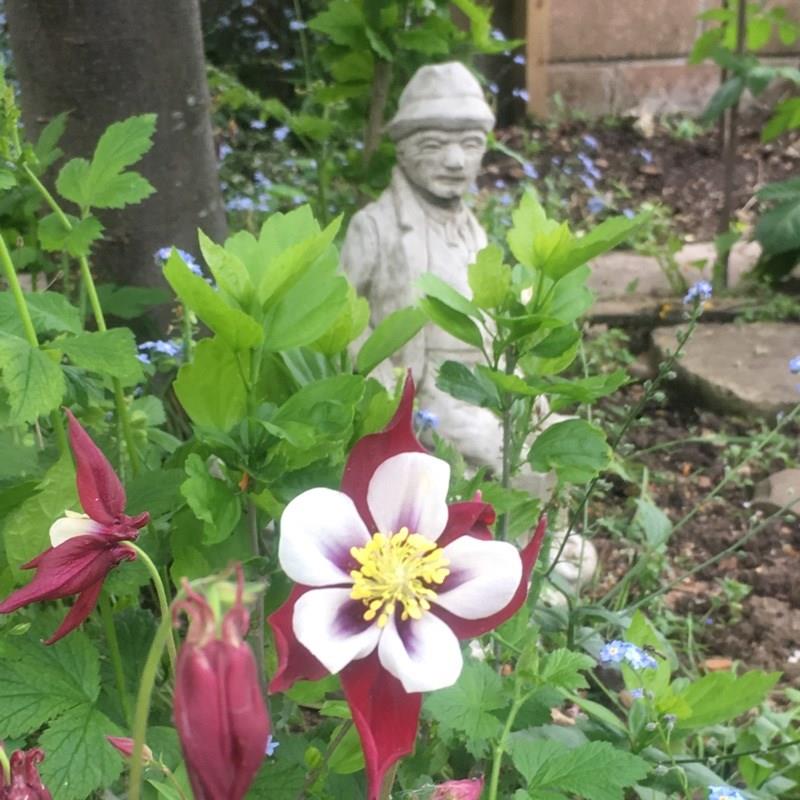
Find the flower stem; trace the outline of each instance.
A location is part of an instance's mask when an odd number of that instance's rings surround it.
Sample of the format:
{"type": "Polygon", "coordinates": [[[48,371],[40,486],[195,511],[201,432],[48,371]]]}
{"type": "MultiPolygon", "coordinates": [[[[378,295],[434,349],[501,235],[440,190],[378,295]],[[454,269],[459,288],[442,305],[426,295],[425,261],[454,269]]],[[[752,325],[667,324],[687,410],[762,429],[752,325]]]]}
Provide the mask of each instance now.
{"type": "Polygon", "coordinates": [[[150,574],[158,598],[162,619],[170,622],[169,633],[166,642],[172,669],[174,675],[177,656],[176,646],[171,629],[171,615],[164,584],[157,568],[149,556],[141,547],[130,541],[126,541],[121,545],[133,551],[145,566],[150,574]]]}
{"type": "Polygon", "coordinates": [[[397,761],[387,772],[384,778],[379,797],[382,800],[390,800],[392,789],[394,785],[399,765],[397,761]]]}
{"type": "MultiPolygon", "coordinates": [[[[134,476],[138,474],[141,466],[135,445],[128,411],[122,386],[118,378],[112,378],[112,383],[117,413],[121,423],[132,471],[134,476]]],[[[105,319],[88,262],[86,256],[80,256],[79,261],[82,287],[85,291],[99,332],[103,332],[107,330],[105,319]]],[[[72,224],[53,196],[33,172],[28,165],[24,164],[23,169],[27,176],[37,190],[56,215],[66,230],[72,230],[72,224]]]]}
{"type": "Polygon", "coordinates": [[[507,742],[517,715],[528,698],[529,694],[521,695],[520,688],[520,681],[516,680],[514,690],[514,700],[501,735],[494,750],[491,776],[490,778],[488,800],[497,800],[498,794],[499,780],[503,757],[507,747],[507,742]]]}
{"type": "Polygon", "coordinates": [[[151,645],[143,670],[137,698],[133,727],[133,749],[131,757],[131,762],[128,800],[140,800],[143,768],[143,755],[151,700],[159,665],[165,645],[172,641],[172,620],[170,615],[166,615],[162,619],[151,645]]]}
{"type": "MultiPolygon", "coordinates": [[[[254,646],[257,669],[262,692],[266,695],[265,640],[265,607],[264,592],[259,592],[256,604],[254,618],[255,648],[254,646]]],[[[261,555],[261,550],[259,538],[258,510],[252,499],[247,500],[247,517],[253,555],[258,559],[261,555]]]]}
{"type": "Polygon", "coordinates": [[[7,755],[3,747],[0,744],[0,775],[2,775],[3,781],[3,786],[10,786],[11,782],[11,778],[10,763],[7,755]]]}
{"type": "MultiPolygon", "coordinates": [[[[0,260],[5,278],[9,286],[17,308],[17,312],[22,323],[26,338],[31,347],[38,348],[39,344],[36,332],[20,283],[4,238],[0,234],[0,260]]],[[[67,442],[65,430],[60,414],[57,410],[53,410],[50,415],[52,427],[55,434],[59,450],[62,455],[67,452],[67,442]]]]}
{"type": "Polygon", "coordinates": [[[104,592],[99,599],[99,608],[101,619],[105,632],[111,661],[121,701],[126,722],[130,725],[132,721],[132,710],[126,684],[123,664],[119,647],[119,643],[116,631],[111,606],[107,596],[104,592]]]}

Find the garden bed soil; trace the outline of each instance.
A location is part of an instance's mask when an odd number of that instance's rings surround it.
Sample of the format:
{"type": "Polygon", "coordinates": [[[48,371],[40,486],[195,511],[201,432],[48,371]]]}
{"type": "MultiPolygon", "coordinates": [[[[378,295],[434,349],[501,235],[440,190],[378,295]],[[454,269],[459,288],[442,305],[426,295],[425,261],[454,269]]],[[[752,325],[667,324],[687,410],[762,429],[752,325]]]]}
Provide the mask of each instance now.
{"type": "MultiPolygon", "coordinates": [[[[670,127],[662,123],[630,117],[590,121],[566,121],[559,125],[535,126],[530,131],[514,127],[496,132],[500,142],[522,153],[539,150],[529,157],[540,176],[534,184],[559,170],[564,181],[564,166],[570,163],[568,180],[572,185],[564,197],[564,207],[575,224],[585,220],[587,199],[598,195],[605,197],[609,208],[619,211],[623,205],[635,210],[644,202],[659,202],[671,208],[676,232],[687,241],[709,241],[715,239],[722,200],[723,173],[719,133],[716,126],[686,138],[676,135],[677,122],[670,127]],[[579,152],[591,158],[602,175],[593,191],[580,180],[579,152]]],[[[763,109],[753,108],[744,117],[740,127],[734,179],[734,212],[743,222],[752,222],[756,208],[752,198],[756,189],[766,183],[788,179],[800,175],[800,132],[789,133],[770,143],[760,142],[760,132],[768,116],[763,109]]],[[[499,179],[523,180],[522,168],[514,159],[494,151],[487,159],[487,166],[481,183],[485,186],[499,179]]]]}
{"type": "MultiPolygon", "coordinates": [[[[787,683],[800,687],[800,526],[797,519],[775,520],[737,551],[688,579],[664,595],[664,605],[677,616],[693,615],[696,641],[695,662],[702,669],[726,669],[736,660],[748,668],[779,670],[787,683]],[[749,594],[738,603],[724,592],[722,579],[733,579],[751,588],[749,594]]],[[[752,422],[724,417],[692,408],[659,407],[652,405],[626,438],[638,452],[673,442],[675,446],[649,451],[636,459],[650,470],[649,489],[654,502],[675,522],[699,503],[699,512],[668,541],[667,583],[730,546],[764,515],[752,506],[753,487],[763,478],[787,466],[774,450],[771,459],[752,462],[740,470],[741,480],[733,480],[714,498],[707,497],[725,474],[725,464],[739,461],[723,451],[735,445],[710,442],[685,441],[691,437],[709,437],[719,434],[731,437],[746,437],[753,434],[752,422]]],[[[591,593],[599,597],[617,583],[629,568],[632,552],[616,539],[601,536],[594,539],[600,553],[599,582],[591,593]]],[[[617,515],[637,490],[634,485],[616,479],[605,496],[593,504],[593,516],[617,515]]],[[[624,402],[635,403],[644,389],[635,385],[623,390],[624,402]]],[[[784,431],[788,441],[797,442],[800,429],[797,425],[784,431]]]]}

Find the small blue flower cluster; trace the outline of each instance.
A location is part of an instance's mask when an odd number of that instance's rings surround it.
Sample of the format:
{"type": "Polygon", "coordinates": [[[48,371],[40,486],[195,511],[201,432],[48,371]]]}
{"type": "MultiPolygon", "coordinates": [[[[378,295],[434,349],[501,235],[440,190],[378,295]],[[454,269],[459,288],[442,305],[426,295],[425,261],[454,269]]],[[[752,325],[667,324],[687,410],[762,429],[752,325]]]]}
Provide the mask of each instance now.
{"type": "Polygon", "coordinates": [[[743,794],[738,790],[733,787],[725,785],[711,785],[709,788],[708,800],[746,800],[743,794]]]}
{"type": "Polygon", "coordinates": [[[621,640],[614,640],[604,645],[600,652],[599,658],[602,663],[619,663],[624,662],[635,669],[655,669],[658,665],[657,660],[643,649],[634,644],[621,640]]]}
{"type": "Polygon", "coordinates": [[[683,299],[684,305],[690,305],[698,301],[704,301],[709,300],[712,296],[712,286],[707,280],[700,280],[691,286],[683,299]]]}
{"type": "Polygon", "coordinates": [[[161,247],[154,255],[157,264],[162,264],[167,261],[173,249],[175,249],[181,258],[188,267],[195,275],[202,276],[202,269],[200,265],[192,255],[186,251],[179,248],[167,247],[161,247]]]}
{"type": "Polygon", "coordinates": [[[414,412],[414,421],[419,433],[428,429],[436,429],[439,424],[439,418],[434,412],[422,409],[414,412]]]}
{"type": "Polygon", "coordinates": [[[145,341],[138,345],[139,352],[137,357],[142,363],[151,364],[151,355],[154,353],[175,358],[179,357],[182,351],[182,343],[176,342],[166,340],[145,341]]]}
{"type": "Polygon", "coordinates": [[[268,738],[265,753],[268,756],[273,756],[280,743],[274,739],[272,735],[269,735],[268,738]]]}
{"type": "Polygon", "coordinates": [[[789,371],[793,374],[800,374],[800,355],[798,355],[789,360],[789,371]]]}

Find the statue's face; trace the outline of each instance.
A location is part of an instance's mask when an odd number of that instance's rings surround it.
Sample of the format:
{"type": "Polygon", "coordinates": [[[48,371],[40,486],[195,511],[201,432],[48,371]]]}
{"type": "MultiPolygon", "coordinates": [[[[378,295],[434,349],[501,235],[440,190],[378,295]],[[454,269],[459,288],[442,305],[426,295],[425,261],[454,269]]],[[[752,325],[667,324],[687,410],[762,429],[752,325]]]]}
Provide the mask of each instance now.
{"type": "Polygon", "coordinates": [[[451,131],[428,129],[415,132],[397,143],[397,153],[399,165],[411,183],[433,197],[443,200],[453,200],[464,195],[477,176],[486,147],[486,134],[480,130],[451,131]]]}

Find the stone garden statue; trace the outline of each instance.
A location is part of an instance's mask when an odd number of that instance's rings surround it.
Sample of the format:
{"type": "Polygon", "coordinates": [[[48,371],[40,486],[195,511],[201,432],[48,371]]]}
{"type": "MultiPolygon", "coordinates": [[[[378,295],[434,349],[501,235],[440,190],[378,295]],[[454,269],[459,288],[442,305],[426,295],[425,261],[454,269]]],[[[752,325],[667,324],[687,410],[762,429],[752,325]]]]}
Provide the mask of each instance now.
{"type": "MultiPolygon", "coordinates": [[[[419,68],[401,94],[397,112],[385,129],[396,145],[397,163],[389,186],[378,199],[355,214],[347,231],[341,257],[344,269],[358,292],[369,300],[371,311],[370,329],[394,311],[414,304],[420,295],[415,285],[419,277],[429,271],[469,297],[467,268],[487,242],[486,234],[463,200],[477,176],[495,118],[475,77],[458,61],[419,68]]],[[[393,385],[392,367],[410,367],[415,378],[420,408],[437,416],[440,434],[455,444],[468,462],[476,466],[487,465],[500,475],[502,437],[500,423],[491,412],[460,402],[435,387],[437,369],[446,359],[472,364],[480,359],[476,350],[430,324],[404,347],[377,376],[388,386],[393,385]]],[[[551,488],[549,476],[527,472],[519,486],[545,498],[551,488]]]]}

